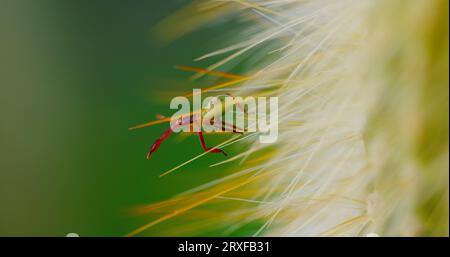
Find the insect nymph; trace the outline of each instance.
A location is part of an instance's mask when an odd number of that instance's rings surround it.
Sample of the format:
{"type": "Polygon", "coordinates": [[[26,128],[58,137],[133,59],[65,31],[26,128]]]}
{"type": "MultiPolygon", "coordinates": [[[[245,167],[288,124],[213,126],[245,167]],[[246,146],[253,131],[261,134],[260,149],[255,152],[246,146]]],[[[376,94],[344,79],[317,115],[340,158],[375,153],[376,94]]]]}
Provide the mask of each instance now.
{"type": "MultiPolygon", "coordinates": [[[[213,127],[216,131],[225,132],[229,132],[238,134],[242,134],[244,130],[238,127],[232,123],[228,122],[221,118],[222,114],[222,108],[214,108],[218,106],[213,103],[218,101],[218,97],[225,96],[231,96],[228,94],[215,96],[207,105],[206,107],[201,109],[200,111],[192,112],[188,114],[174,117],[169,128],[153,143],[147,155],[147,159],[150,159],[152,155],[160,146],[162,142],[170,136],[173,132],[178,130],[183,127],[198,134],[200,144],[204,151],[215,153],[221,153],[227,156],[226,152],[221,149],[214,147],[207,147],[205,141],[200,125],[206,119],[209,121],[207,125],[213,127]],[[196,124],[199,129],[191,130],[196,124]]],[[[236,106],[244,112],[243,108],[237,102],[236,106]]],[[[165,119],[167,118],[159,116],[160,118],[165,119]]]]}
{"type": "MultiPolygon", "coordinates": [[[[161,115],[157,115],[158,120],[139,125],[129,128],[129,130],[132,130],[163,123],[170,122],[170,126],[151,146],[146,159],[150,159],[153,154],[160,146],[162,142],[178,129],[187,127],[191,128],[203,123],[204,118],[209,119],[214,125],[215,131],[220,132],[242,134],[250,130],[246,129],[240,128],[227,119],[221,119],[223,112],[222,108],[211,108],[213,104],[211,102],[207,102],[207,104],[193,112],[187,111],[177,116],[175,114],[172,118],[161,115]]],[[[251,77],[228,73],[220,71],[215,71],[201,68],[185,66],[177,66],[176,69],[196,72],[199,74],[207,74],[223,78],[229,79],[229,80],[209,87],[204,89],[203,92],[216,90],[224,87],[228,87],[250,79],[251,77]]],[[[216,147],[207,147],[205,141],[202,129],[193,129],[194,133],[198,134],[201,146],[205,151],[213,153],[221,153],[227,155],[223,150],[216,147]]],[[[249,106],[248,110],[244,110],[243,106],[240,104],[240,100],[233,100],[232,105],[235,105],[238,112],[247,114],[251,108],[249,106]]],[[[229,97],[234,98],[229,94],[224,94],[213,97],[212,102],[220,97],[229,97]]],[[[195,102],[195,88],[194,93],[186,96],[194,96],[194,104],[195,102]]],[[[227,112],[227,104],[225,107],[225,112],[227,112]]],[[[203,106],[200,103],[199,107],[203,106]]],[[[202,90],[199,91],[201,95],[202,90]]]]}

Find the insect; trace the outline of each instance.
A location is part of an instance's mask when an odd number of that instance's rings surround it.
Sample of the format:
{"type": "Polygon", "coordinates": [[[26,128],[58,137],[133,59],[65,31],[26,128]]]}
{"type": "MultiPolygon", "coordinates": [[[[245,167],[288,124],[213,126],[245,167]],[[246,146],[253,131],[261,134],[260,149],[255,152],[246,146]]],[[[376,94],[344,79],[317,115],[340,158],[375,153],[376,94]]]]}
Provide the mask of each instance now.
{"type": "MultiPolygon", "coordinates": [[[[164,132],[161,137],[156,140],[152,145],[147,155],[147,159],[150,159],[153,153],[160,147],[161,143],[169,137],[173,133],[175,129],[185,126],[192,126],[196,122],[202,122],[201,117],[205,115],[214,115],[214,111],[211,110],[211,104],[199,112],[195,113],[190,113],[189,115],[178,117],[176,124],[172,125],[169,129],[164,132]]],[[[207,147],[204,138],[203,133],[200,129],[197,133],[199,138],[200,144],[204,151],[215,153],[221,153],[227,157],[227,153],[221,149],[214,147],[207,147]]],[[[221,119],[219,122],[221,131],[226,132],[230,132],[238,134],[243,134],[243,129],[239,128],[233,124],[229,124],[224,120],[221,119]]],[[[241,109],[244,113],[246,112],[242,106],[237,102],[236,106],[241,109]]],[[[159,114],[158,118],[162,120],[167,120],[167,118],[159,114]]],[[[215,97],[228,96],[232,96],[229,94],[223,94],[215,97]]],[[[213,122],[214,118],[211,119],[213,122]]]]}
{"type": "MultiPolygon", "coordinates": [[[[250,79],[252,76],[243,76],[220,71],[215,71],[201,68],[185,66],[177,66],[174,68],[181,70],[195,72],[199,74],[207,74],[229,79],[231,80],[217,84],[205,89],[205,92],[225,87],[231,86],[250,79]]],[[[187,113],[184,117],[180,117],[175,125],[171,124],[171,127],[167,130],[151,145],[150,150],[147,155],[147,159],[150,159],[153,153],[160,147],[161,143],[171,135],[177,127],[187,126],[191,126],[196,122],[201,122],[201,115],[190,113],[188,116],[187,113]]],[[[205,151],[213,153],[221,153],[227,156],[226,152],[221,149],[214,147],[207,147],[205,141],[202,130],[194,133],[198,134],[201,146],[205,151]]],[[[157,115],[158,120],[139,125],[129,128],[129,130],[139,129],[145,127],[170,121],[172,119],[161,115],[157,115]]],[[[222,132],[229,132],[243,134],[244,129],[240,129],[233,125],[229,124],[222,120],[221,123],[221,128],[222,132]]],[[[247,113],[238,101],[235,106],[245,113],[247,113]]],[[[200,114],[207,112],[211,114],[210,110],[208,108],[200,110],[200,114]]],[[[221,96],[231,96],[231,94],[225,94],[221,96]]]]}

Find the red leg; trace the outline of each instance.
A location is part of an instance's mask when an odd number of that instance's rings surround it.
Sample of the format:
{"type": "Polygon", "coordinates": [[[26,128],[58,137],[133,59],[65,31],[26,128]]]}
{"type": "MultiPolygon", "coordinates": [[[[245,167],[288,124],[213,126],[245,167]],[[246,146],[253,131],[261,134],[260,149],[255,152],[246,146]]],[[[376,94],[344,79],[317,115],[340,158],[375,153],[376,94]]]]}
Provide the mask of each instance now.
{"type": "Polygon", "coordinates": [[[160,138],[155,141],[150,150],[147,156],[147,159],[150,159],[151,155],[157,150],[162,142],[163,141],[173,132],[171,128],[169,128],[160,138]]]}
{"type": "Polygon", "coordinates": [[[202,131],[201,131],[199,132],[198,133],[199,137],[202,148],[206,151],[207,151],[215,153],[221,153],[225,155],[226,156],[228,155],[222,150],[217,148],[211,147],[213,148],[209,148],[206,146],[202,131]]]}

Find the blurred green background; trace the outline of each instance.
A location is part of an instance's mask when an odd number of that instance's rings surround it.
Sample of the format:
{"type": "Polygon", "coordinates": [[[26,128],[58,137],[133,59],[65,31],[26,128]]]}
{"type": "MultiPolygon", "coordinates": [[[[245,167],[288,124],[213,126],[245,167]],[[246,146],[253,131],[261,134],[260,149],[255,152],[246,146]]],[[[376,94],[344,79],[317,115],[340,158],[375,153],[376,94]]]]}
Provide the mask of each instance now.
{"type": "MultiPolygon", "coordinates": [[[[181,142],[177,137],[170,138],[155,154],[150,162],[145,157],[149,147],[167,128],[167,124],[128,132],[128,127],[155,119],[155,114],[170,115],[169,104],[170,98],[177,95],[175,89],[189,92],[196,82],[189,82],[190,73],[174,70],[174,64],[191,65],[194,58],[218,48],[219,40],[213,36],[221,33],[226,25],[220,25],[193,33],[169,45],[158,45],[152,36],[151,29],[166,16],[184,5],[187,1],[51,0],[0,0],[0,83],[1,87],[0,100],[1,119],[0,126],[0,235],[32,235],[63,236],[71,232],[84,236],[122,236],[149,220],[132,217],[126,212],[129,207],[162,200],[223,175],[228,167],[208,168],[208,165],[224,159],[222,155],[209,155],[162,179],[158,178],[159,174],[202,152],[197,137],[188,137],[181,142]]],[[[207,145],[218,143],[225,138],[207,136],[207,145]]]]}

